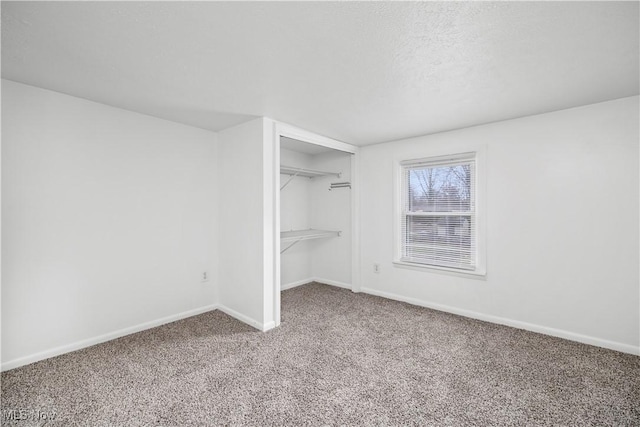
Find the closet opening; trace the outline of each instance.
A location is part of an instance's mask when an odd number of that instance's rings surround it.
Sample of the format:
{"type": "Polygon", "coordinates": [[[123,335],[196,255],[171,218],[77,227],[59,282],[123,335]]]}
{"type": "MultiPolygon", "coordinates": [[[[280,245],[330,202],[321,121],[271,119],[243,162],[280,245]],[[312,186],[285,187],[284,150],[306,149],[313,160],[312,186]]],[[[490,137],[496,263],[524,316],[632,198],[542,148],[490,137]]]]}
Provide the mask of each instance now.
{"type": "MultiPolygon", "coordinates": [[[[276,268],[276,325],[280,322],[280,292],[313,282],[354,290],[353,266],[354,254],[354,181],[355,150],[351,152],[333,147],[278,134],[277,157],[279,161],[278,200],[279,247],[276,256],[279,262],[276,268]]],[[[344,144],[348,151],[351,146],[344,144]]]]}

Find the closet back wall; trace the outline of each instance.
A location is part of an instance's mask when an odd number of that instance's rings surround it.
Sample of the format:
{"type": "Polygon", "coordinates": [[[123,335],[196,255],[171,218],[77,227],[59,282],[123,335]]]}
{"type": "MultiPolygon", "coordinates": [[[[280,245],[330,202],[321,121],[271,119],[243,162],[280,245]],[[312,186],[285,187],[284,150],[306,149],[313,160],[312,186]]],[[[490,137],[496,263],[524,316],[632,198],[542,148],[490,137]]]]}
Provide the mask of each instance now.
{"type": "Polygon", "coordinates": [[[313,169],[335,172],[341,172],[340,178],[332,177],[330,179],[316,180],[311,183],[311,208],[310,219],[314,228],[341,231],[341,236],[334,238],[314,240],[310,242],[313,250],[312,265],[312,272],[313,276],[330,284],[348,288],[352,288],[352,225],[351,206],[352,190],[348,188],[339,188],[329,191],[330,182],[351,182],[351,154],[334,150],[329,152],[317,154],[313,159],[313,169]]]}
{"type": "Polygon", "coordinates": [[[208,309],[215,301],[217,258],[217,217],[216,133],[206,131],[2,79],[2,365],[5,369],[110,338],[120,331],[169,317],[208,309]],[[209,271],[209,282],[201,282],[202,271],[209,271]]]}

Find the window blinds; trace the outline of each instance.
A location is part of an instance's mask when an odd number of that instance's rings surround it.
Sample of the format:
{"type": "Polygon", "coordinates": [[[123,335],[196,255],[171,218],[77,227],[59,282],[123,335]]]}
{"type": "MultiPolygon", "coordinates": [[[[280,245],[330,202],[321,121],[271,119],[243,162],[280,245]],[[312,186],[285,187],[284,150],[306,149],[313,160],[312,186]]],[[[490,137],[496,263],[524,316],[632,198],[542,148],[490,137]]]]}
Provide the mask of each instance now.
{"type": "Polygon", "coordinates": [[[402,261],[435,266],[467,270],[476,270],[476,214],[475,210],[476,198],[475,155],[471,153],[453,157],[402,162],[402,194],[400,242],[402,261]]]}

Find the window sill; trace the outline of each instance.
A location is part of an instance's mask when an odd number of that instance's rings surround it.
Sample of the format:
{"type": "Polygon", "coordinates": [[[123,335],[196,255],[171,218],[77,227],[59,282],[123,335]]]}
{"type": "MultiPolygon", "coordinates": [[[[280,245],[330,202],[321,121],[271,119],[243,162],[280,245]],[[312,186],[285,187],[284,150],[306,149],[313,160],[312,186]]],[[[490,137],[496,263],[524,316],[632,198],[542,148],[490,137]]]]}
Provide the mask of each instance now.
{"type": "Polygon", "coordinates": [[[397,260],[393,260],[394,267],[439,274],[443,274],[479,280],[486,280],[486,272],[482,271],[467,271],[442,267],[429,266],[421,264],[397,260]]]}

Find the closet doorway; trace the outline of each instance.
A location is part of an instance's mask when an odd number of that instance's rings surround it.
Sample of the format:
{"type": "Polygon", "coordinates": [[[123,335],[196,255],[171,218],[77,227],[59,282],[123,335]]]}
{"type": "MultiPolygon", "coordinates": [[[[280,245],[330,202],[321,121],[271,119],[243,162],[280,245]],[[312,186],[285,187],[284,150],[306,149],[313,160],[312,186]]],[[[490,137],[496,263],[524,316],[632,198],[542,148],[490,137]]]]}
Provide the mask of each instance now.
{"type": "Polygon", "coordinates": [[[275,184],[279,191],[276,202],[276,230],[280,237],[276,248],[275,291],[276,326],[280,323],[280,292],[315,281],[321,283],[357,291],[357,273],[355,268],[357,232],[355,225],[357,204],[355,195],[357,190],[355,179],[357,147],[309,134],[303,135],[282,131],[276,138],[276,156],[279,174],[275,184]]]}

